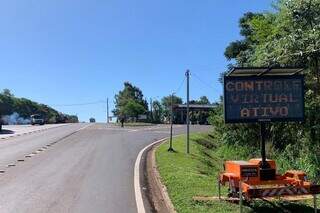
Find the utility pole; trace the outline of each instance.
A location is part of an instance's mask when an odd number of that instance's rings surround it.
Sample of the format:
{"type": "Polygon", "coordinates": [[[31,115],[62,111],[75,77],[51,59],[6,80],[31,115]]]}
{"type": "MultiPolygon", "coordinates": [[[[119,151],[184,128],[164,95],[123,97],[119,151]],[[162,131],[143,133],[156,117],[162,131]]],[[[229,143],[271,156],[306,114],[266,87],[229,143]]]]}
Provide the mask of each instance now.
{"type": "Polygon", "coordinates": [[[109,102],[107,97],[107,124],[109,124],[109,102]]]}
{"type": "Polygon", "coordinates": [[[169,152],[173,152],[174,150],[172,146],[173,128],[173,95],[176,93],[172,93],[171,96],[171,108],[170,123],[170,145],[168,150],[169,152]]]}
{"type": "Polygon", "coordinates": [[[189,125],[190,121],[189,114],[189,83],[190,71],[188,70],[186,71],[187,83],[187,119],[186,117],[187,123],[187,154],[191,153],[190,152],[189,145],[189,130],[190,132],[189,125]]]}
{"type": "Polygon", "coordinates": [[[153,111],[152,98],[150,98],[150,114],[151,122],[153,122],[153,111]]]}

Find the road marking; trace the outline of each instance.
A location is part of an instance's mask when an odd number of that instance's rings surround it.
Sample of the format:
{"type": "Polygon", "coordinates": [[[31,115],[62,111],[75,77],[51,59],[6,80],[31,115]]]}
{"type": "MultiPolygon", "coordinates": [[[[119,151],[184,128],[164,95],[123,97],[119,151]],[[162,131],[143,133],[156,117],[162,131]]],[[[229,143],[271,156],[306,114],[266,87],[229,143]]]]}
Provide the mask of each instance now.
{"type": "MultiPolygon", "coordinates": [[[[56,142],[53,142],[31,153],[32,154],[25,155],[25,158],[30,158],[35,155],[43,151],[45,151],[49,147],[53,145],[59,141],[54,141],[56,142]]],[[[73,132],[72,134],[76,133],[84,129],[89,127],[90,126],[94,124],[90,124],[90,125],[85,126],[73,132]]],[[[16,164],[8,164],[7,167],[12,167],[16,166],[16,164]]],[[[22,162],[26,160],[23,159],[18,159],[17,162],[22,162]]],[[[4,173],[5,172],[4,170],[0,170],[0,173],[4,173]]],[[[53,128],[55,128],[54,126],[53,128]]]]}
{"type": "Polygon", "coordinates": [[[137,212],[140,213],[144,213],[146,212],[145,209],[143,202],[142,193],[141,194],[140,176],[140,165],[142,156],[145,151],[146,150],[152,146],[165,140],[169,138],[167,137],[162,139],[161,139],[150,144],[143,148],[139,153],[136,159],[134,169],[134,182],[135,196],[137,208],[137,212]]]}
{"type": "Polygon", "coordinates": [[[75,131],[76,132],[78,132],[87,128],[95,124],[90,124],[88,125],[87,125],[75,131]]]}

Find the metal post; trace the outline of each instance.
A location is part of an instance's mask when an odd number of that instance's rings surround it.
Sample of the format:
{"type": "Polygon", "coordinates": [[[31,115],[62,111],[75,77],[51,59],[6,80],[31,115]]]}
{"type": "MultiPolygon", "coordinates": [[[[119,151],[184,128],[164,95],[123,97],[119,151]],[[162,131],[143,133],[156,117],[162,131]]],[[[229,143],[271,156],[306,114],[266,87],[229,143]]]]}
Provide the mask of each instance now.
{"type": "Polygon", "coordinates": [[[317,213],[317,196],[315,193],[313,196],[314,210],[314,212],[317,213]]]}
{"type": "Polygon", "coordinates": [[[266,127],[265,123],[263,122],[261,122],[260,125],[260,143],[262,163],[261,166],[262,169],[268,168],[267,162],[266,160],[265,143],[266,127]]]}
{"type": "Polygon", "coordinates": [[[218,196],[219,202],[221,199],[221,186],[220,179],[218,176],[218,196]]]}
{"type": "Polygon", "coordinates": [[[172,143],[173,127],[173,97],[174,93],[172,93],[171,96],[171,108],[170,123],[170,145],[168,151],[170,152],[174,151],[172,147],[172,143]]]}
{"type": "Polygon", "coordinates": [[[240,213],[242,213],[243,212],[242,207],[243,203],[242,192],[242,181],[239,181],[239,203],[240,213]]]}
{"type": "Polygon", "coordinates": [[[189,81],[190,71],[188,70],[186,71],[187,83],[187,119],[186,117],[187,123],[187,154],[191,153],[190,152],[189,145],[189,125],[190,121],[189,114],[189,81]]]}
{"type": "Polygon", "coordinates": [[[153,122],[153,109],[152,98],[150,98],[150,114],[151,122],[153,122]]]}
{"type": "Polygon", "coordinates": [[[107,97],[107,125],[109,122],[109,102],[107,97]]]}

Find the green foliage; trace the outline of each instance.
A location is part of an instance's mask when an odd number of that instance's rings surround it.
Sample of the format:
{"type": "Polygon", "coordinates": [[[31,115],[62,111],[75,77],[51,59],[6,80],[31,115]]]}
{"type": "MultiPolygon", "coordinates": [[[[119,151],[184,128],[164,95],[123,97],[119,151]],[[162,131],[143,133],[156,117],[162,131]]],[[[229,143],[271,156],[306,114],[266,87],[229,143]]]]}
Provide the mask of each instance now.
{"type": "Polygon", "coordinates": [[[166,111],[167,109],[169,112],[171,105],[171,100],[174,105],[177,104],[182,104],[183,102],[182,103],[182,98],[179,97],[175,95],[170,95],[163,97],[161,101],[162,104],[166,111]]]}
{"type": "Polygon", "coordinates": [[[163,114],[164,110],[163,107],[160,102],[156,100],[157,101],[153,101],[152,106],[153,110],[152,111],[152,118],[154,123],[161,123],[163,120],[163,114]]]}
{"type": "Polygon", "coordinates": [[[13,97],[14,96],[9,89],[5,88],[5,90],[4,88],[2,94],[9,97],[13,97]]]}
{"type": "Polygon", "coordinates": [[[251,59],[254,50],[253,48],[256,43],[256,41],[252,39],[254,32],[255,34],[254,30],[251,25],[250,22],[252,20],[258,19],[264,15],[261,15],[263,14],[247,12],[239,21],[240,30],[240,34],[245,38],[242,40],[238,40],[230,43],[228,47],[226,49],[224,54],[228,60],[236,59],[238,65],[242,65],[240,66],[247,65],[250,61],[250,57],[251,59]]]}
{"type": "MultiPolygon", "coordinates": [[[[161,101],[164,110],[163,111],[163,115],[164,119],[168,121],[170,120],[171,104],[172,103],[174,105],[178,104],[182,104],[183,103],[182,98],[179,97],[175,95],[170,95],[163,97],[161,101]]],[[[174,123],[177,123],[178,117],[178,113],[176,110],[174,113],[174,123]]]]}
{"type": "Polygon", "coordinates": [[[21,117],[25,119],[29,119],[31,114],[38,114],[42,115],[45,119],[47,123],[51,123],[74,122],[78,122],[78,117],[73,115],[67,115],[60,113],[54,109],[46,105],[37,103],[25,98],[20,98],[14,97],[14,96],[10,91],[9,89],[4,89],[2,93],[0,93],[0,117],[6,115],[10,115],[14,113],[14,112],[18,113],[21,117]]]}
{"type": "Polygon", "coordinates": [[[131,117],[138,118],[138,116],[145,113],[146,111],[144,107],[140,104],[133,100],[129,100],[123,107],[121,110],[121,113],[127,117],[131,117]]]}
{"type": "MultiPolygon", "coordinates": [[[[194,111],[196,112],[191,112],[190,119],[191,123],[196,124],[208,124],[208,122],[209,112],[205,111],[194,111]]],[[[200,100],[192,100],[191,99],[190,104],[196,104],[205,105],[210,104],[210,102],[206,96],[202,96],[198,99],[200,100]]]]}
{"type": "MultiPolygon", "coordinates": [[[[190,119],[191,123],[196,124],[207,124],[208,122],[207,120],[209,116],[209,112],[197,111],[199,112],[190,112],[190,119]]],[[[163,114],[164,119],[168,121],[170,120],[171,106],[171,95],[162,98],[163,114]]],[[[201,96],[198,100],[190,100],[190,104],[199,104],[201,105],[210,104],[210,103],[209,99],[205,96],[201,96]]],[[[174,117],[173,122],[175,123],[179,123],[181,119],[180,120],[181,113],[180,111],[174,110],[173,117],[174,117]]],[[[172,97],[172,101],[173,105],[181,104],[183,103],[182,98],[174,95],[172,97]]],[[[186,111],[183,111],[183,117],[186,118],[186,111]]]]}
{"type": "Polygon", "coordinates": [[[113,112],[116,116],[121,117],[130,118],[128,117],[133,117],[137,118],[139,114],[143,114],[144,113],[148,110],[148,106],[147,102],[143,99],[143,94],[141,90],[137,87],[128,82],[124,82],[124,89],[118,93],[115,97],[115,109],[113,112]]]}
{"type": "Polygon", "coordinates": [[[198,104],[210,104],[210,103],[209,99],[205,96],[201,96],[199,99],[198,104]]]}

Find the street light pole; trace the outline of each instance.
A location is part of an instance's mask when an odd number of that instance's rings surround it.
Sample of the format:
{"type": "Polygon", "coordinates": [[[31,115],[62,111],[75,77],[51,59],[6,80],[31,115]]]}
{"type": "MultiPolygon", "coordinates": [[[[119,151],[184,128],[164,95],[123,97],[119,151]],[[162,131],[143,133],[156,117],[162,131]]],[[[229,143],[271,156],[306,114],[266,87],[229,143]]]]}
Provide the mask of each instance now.
{"type": "Polygon", "coordinates": [[[190,71],[188,70],[186,71],[187,83],[187,119],[186,117],[187,123],[187,154],[191,153],[190,152],[189,143],[189,132],[190,131],[189,127],[190,129],[189,125],[190,121],[189,112],[189,83],[190,71]]]}
{"type": "Polygon", "coordinates": [[[150,119],[152,123],[153,121],[153,107],[152,98],[150,98],[150,119]]]}
{"type": "Polygon", "coordinates": [[[107,124],[109,124],[109,102],[107,97],[107,124]]]}
{"type": "Polygon", "coordinates": [[[173,129],[173,97],[175,93],[172,93],[171,96],[171,108],[170,123],[170,143],[168,151],[171,152],[175,151],[174,150],[172,146],[173,129]]]}

